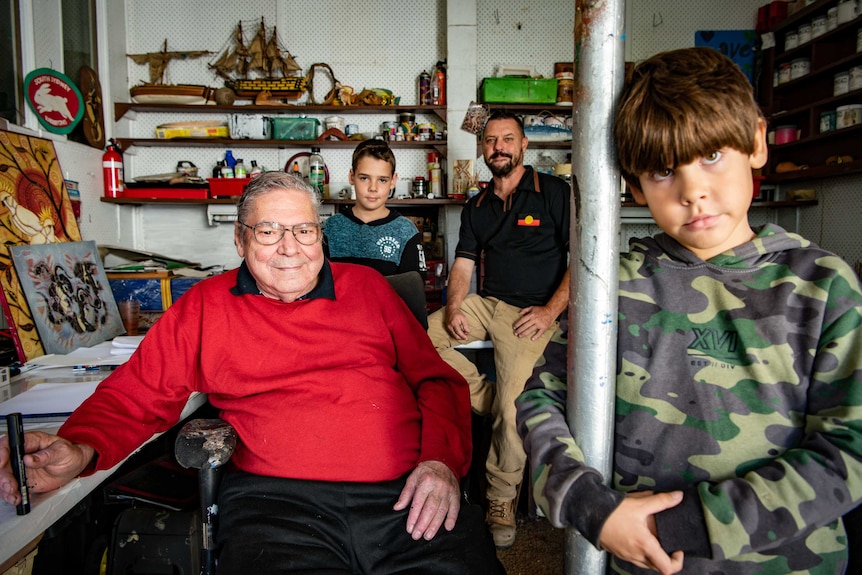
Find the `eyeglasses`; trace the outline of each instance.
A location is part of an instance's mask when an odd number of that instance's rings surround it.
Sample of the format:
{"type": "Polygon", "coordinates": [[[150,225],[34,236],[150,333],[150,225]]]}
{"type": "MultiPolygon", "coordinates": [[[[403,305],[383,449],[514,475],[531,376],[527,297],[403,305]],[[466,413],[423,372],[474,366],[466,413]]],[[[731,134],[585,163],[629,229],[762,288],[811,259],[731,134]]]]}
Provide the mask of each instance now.
{"type": "Polygon", "coordinates": [[[263,245],[273,245],[281,241],[284,236],[285,231],[289,230],[297,242],[303,245],[309,246],[318,242],[321,237],[321,225],[318,223],[303,223],[295,225],[291,227],[285,226],[276,222],[261,222],[253,226],[248,225],[243,222],[237,222],[245,227],[253,230],[253,234],[256,241],[263,245]]]}

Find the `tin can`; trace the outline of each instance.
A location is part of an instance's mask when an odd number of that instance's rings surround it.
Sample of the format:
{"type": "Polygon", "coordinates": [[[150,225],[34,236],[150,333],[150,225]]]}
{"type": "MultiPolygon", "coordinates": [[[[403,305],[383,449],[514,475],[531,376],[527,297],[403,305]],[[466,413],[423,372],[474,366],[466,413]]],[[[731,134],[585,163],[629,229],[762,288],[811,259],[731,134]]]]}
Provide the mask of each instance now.
{"type": "Polygon", "coordinates": [[[791,80],[798,79],[806,75],[810,72],[810,59],[806,58],[800,58],[798,59],[794,59],[791,63],[791,69],[790,76],[791,80]]]}
{"type": "Polygon", "coordinates": [[[837,7],[833,7],[827,10],[827,30],[830,31],[836,29],[838,25],[838,11],[837,7]]]}
{"type": "Polygon", "coordinates": [[[856,125],[862,123],[862,104],[853,104],[838,107],[836,111],[836,129],[844,128],[856,125]]]}
{"type": "Polygon", "coordinates": [[[427,183],[425,178],[421,176],[416,176],[413,181],[412,192],[412,196],[415,198],[424,198],[427,194],[427,183]]]}
{"type": "Polygon", "coordinates": [[[418,83],[418,101],[420,105],[431,105],[431,75],[426,71],[424,70],[419,76],[418,83]]]}
{"type": "Polygon", "coordinates": [[[841,25],[851,21],[856,17],[857,4],[856,0],[839,0],[837,7],[837,24],[841,25]]]}
{"type": "Polygon", "coordinates": [[[852,91],[862,89],[862,66],[855,66],[849,70],[849,90],[852,91]]]}
{"type": "Polygon", "coordinates": [[[815,38],[821,36],[827,32],[828,28],[828,21],[827,16],[819,16],[814,18],[812,22],[812,38],[815,38]]]}
{"type": "Polygon", "coordinates": [[[787,51],[797,48],[799,44],[799,39],[798,35],[796,31],[791,31],[786,34],[785,39],[784,46],[784,50],[787,51]]]}
{"type": "Polygon", "coordinates": [[[820,116],[820,133],[830,132],[836,129],[836,111],[823,111],[820,116]]]}
{"type": "Polygon", "coordinates": [[[798,31],[798,40],[799,46],[810,41],[812,37],[813,32],[811,24],[804,24],[799,26],[798,31]]]}
{"type": "Polygon", "coordinates": [[[778,73],[778,80],[779,84],[783,84],[789,82],[791,79],[791,63],[784,63],[780,65],[778,73]]]}
{"type": "Polygon", "coordinates": [[[842,72],[834,75],[834,80],[833,95],[836,96],[846,94],[849,90],[849,72],[842,72]]]}

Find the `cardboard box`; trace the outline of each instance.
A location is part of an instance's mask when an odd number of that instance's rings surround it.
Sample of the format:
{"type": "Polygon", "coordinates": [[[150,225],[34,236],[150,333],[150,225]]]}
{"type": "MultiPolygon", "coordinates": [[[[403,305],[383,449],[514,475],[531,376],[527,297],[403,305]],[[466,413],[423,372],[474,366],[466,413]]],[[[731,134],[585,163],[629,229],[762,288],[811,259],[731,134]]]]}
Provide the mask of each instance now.
{"type": "Polygon", "coordinates": [[[557,93],[557,79],[540,79],[516,77],[506,77],[504,78],[483,78],[480,94],[480,100],[485,103],[542,103],[555,104],[557,93]]]}

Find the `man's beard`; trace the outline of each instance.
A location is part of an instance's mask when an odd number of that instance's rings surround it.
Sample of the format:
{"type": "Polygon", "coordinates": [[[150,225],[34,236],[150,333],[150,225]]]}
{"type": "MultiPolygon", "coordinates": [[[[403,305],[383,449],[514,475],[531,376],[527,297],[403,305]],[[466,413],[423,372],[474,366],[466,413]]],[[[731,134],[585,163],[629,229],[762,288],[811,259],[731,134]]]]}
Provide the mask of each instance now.
{"type": "Polygon", "coordinates": [[[494,177],[507,177],[520,162],[520,156],[516,162],[514,156],[500,152],[492,155],[490,159],[486,159],[485,162],[494,177]],[[498,157],[510,158],[508,162],[503,164],[495,164],[491,162],[498,157]]]}

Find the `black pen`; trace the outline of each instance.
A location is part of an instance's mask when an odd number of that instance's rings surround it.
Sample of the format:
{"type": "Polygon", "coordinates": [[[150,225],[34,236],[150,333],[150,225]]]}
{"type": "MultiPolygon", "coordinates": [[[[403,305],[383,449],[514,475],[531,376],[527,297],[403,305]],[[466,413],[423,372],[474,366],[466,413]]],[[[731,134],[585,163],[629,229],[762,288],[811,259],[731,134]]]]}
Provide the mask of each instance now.
{"type": "Polygon", "coordinates": [[[22,499],[16,508],[17,515],[24,515],[30,512],[29,489],[27,483],[26,469],[23,460],[24,452],[24,433],[21,413],[13,413],[6,415],[6,420],[8,435],[8,440],[10,451],[11,464],[15,478],[18,483],[22,499]]]}

